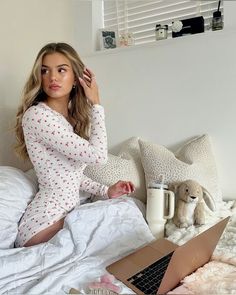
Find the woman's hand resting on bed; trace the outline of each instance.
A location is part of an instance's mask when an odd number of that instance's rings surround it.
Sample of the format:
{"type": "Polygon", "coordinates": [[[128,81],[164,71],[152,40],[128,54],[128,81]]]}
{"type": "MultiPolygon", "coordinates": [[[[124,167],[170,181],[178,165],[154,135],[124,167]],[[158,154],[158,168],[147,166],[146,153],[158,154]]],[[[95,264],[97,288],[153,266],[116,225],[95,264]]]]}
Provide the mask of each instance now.
{"type": "Polygon", "coordinates": [[[109,187],[109,188],[107,193],[109,198],[116,198],[123,195],[128,194],[129,194],[135,191],[135,188],[132,182],[128,181],[118,181],[118,182],[109,187]]]}

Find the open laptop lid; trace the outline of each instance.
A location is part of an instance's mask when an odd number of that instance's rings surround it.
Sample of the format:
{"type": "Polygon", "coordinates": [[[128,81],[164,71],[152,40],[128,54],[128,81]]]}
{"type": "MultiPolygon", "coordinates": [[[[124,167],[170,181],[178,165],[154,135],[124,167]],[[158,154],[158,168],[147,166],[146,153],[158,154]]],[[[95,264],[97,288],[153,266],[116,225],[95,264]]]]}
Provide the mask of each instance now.
{"type": "Polygon", "coordinates": [[[160,286],[157,293],[159,294],[163,294],[169,291],[178,285],[178,284],[183,278],[192,273],[197,269],[205,264],[209,261],[224,230],[228,222],[230,217],[227,217],[213,226],[206,230],[176,249],[173,255],[163,278],[160,286]]]}

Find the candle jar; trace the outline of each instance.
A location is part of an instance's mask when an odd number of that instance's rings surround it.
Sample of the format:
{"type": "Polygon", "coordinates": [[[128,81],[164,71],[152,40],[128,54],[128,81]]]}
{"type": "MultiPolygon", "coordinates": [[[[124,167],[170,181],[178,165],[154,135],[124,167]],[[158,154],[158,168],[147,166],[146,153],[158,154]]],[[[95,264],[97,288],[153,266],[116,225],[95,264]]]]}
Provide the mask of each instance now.
{"type": "Polygon", "coordinates": [[[129,32],[130,33],[121,33],[119,39],[119,43],[121,47],[127,46],[131,46],[134,45],[134,39],[133,34],[129,32]]]}
{"type": "Polygon", "coordinates": [[[126,37],[124,33],[122,33],[121,35],[120,33],[119,40],[119,45],[120,47],[127,46],[127,41],[126,37]]]}
{"type": "Polygon", "coordinates": [[[134,45],[134,40],[133,33],[127,33],[127,45],[130,46],[134,45]]]}
{"type": "Polygon", "coordinates": [[[156,39],[156,40],[160,40],[167,39],[168,35],[168,25],[163,25],[157,24],[156,27],[155,31],[156,39]]]}

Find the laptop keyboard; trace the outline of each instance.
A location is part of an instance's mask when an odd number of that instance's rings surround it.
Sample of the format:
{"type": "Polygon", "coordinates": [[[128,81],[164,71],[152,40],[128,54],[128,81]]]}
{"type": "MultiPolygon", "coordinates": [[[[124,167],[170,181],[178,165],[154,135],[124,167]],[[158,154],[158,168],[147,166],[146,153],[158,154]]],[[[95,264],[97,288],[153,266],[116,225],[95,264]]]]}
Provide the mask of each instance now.
{"type": "Polygon", "coordinates": [[[163,277],[168,266],[170,260],[174,252],[172,252],[167,255],[161,258],[161,259],[150,265],[141,271],[129,278],[128,281],[133,285],[140,290],[145,294],[156,294],[157,291],[161,283],[163,277]]]}

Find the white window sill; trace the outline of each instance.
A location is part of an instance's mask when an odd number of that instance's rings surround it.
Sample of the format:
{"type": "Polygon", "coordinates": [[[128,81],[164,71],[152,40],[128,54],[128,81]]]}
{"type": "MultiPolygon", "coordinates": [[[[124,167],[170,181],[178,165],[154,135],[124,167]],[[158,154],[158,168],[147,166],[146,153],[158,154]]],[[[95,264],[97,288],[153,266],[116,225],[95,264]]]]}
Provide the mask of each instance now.
{"type": "Polygon", "coordinates": [[[149,48],[161,46],[168,46],[172,44],[175,42],[190,41],[193,37],[195,41],[198,37],[198,40],[203,40],[211,38],[215,38],[216,36],[220,37],[221,36],[227,36],[228,34],[232,34],[232,30],[228,30],[224,28],[223,30],[213,31],[210,30],[205,32],[191,35],[188,35],[180,37],[164,39],[165,40],[154,41],[149,43],[130,46],[123,47],[119,47],[112,49],[108,49],[95,51],[88,54],[83,55],[83,57],[89,57],[102,55],[115,54],[123,53],[129,51],[138,50],[144,48],[149,48]]]}

